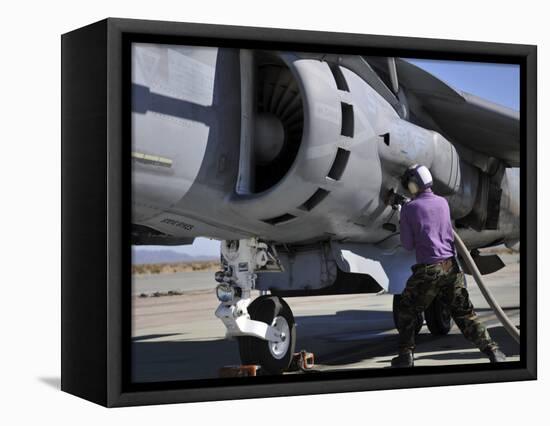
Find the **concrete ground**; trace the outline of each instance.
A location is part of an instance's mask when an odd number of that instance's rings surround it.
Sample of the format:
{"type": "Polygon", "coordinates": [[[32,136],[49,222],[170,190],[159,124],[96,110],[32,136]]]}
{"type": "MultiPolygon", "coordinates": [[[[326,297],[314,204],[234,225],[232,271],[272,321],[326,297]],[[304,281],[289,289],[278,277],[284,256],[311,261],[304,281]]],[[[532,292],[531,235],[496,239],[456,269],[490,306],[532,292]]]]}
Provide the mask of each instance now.
{"type": "MultiPolygon", "coordinates": [[[[218,304],[214,291],[215,285],[212,271],[165,275],[136,276],[134,280],[132,347],[133,345],[133,380],[139,382],[216,378],[220,366],[240,364],[237,342],[224,340],[225,327],[213,314],[218,304]],[[183,291],[183,295],[156,297],[137,297],[141,294],[150,294],[156,292],[183,291]]],[[[350,295],[286,298],[297,321],[297,339],[296,350],[304,349],[315,354],[317,368],[323,370],[378,368],[388,368],[397,348],[397,336],[392,317],[392,296],[387,294],[350,295]]],[[[489,361],[463,337],[455,325],[448,336],[433,337],[425,325],[417,339],[415,365],[438,365],[484,363],[489,361]]],[[[502,255],[507,267],[485,278],[490,289],[515,324],[519,326],[519,255],[502,255]]],[[[493,338],[497,341],[510,360],[519,360],[519,346],[507,334],[485,302],[472,278],[468,277],[468,286],[473,304],[493,338]]]]}

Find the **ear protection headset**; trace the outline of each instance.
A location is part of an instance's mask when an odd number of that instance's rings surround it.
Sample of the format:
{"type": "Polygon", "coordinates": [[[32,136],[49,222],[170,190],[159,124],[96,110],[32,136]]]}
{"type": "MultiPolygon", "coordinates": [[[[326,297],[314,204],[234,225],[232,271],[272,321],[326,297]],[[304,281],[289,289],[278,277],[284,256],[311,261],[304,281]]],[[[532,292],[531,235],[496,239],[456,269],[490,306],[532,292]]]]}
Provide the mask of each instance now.
{"type": "Polygon", "coordinates": [[[407,188],[411,194],[415,195],[433,186],[433,180],[430,172],[426,166],[416,164],[409,167],[406,171],[403,176],[402,181],[403,186],[407,188]]]}

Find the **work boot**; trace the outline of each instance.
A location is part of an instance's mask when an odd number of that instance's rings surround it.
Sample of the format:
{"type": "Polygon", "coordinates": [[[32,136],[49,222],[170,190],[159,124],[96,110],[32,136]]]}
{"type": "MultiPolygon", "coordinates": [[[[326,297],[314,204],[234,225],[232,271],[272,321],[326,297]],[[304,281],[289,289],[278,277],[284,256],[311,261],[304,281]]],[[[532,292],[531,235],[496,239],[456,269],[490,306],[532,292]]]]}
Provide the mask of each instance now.
{"type": "Polygon", "coordinates": [[[489,358],[489,359],[491,363],[506,362],[506,357],[504,353],[497,348],[499,347],[488,347],[481,351],[489,358]]]}
{"type": "Polygon", "coordinates": [[[391,366],[395,368],[404,368],[413,367],[414,365],[414,357],[412,352],[408,351],[406,352],[401,352],[398,356],[393,358],[391,361],[391,366]]]}

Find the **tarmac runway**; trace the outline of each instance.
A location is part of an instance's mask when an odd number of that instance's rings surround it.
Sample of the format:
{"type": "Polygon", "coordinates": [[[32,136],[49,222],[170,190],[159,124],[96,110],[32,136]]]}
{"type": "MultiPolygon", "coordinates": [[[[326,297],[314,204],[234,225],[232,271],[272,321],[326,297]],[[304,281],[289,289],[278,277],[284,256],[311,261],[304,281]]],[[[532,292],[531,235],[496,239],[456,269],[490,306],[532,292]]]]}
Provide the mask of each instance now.
{"type": "MultiPolygon", "coordinates": [[[[146,382],[216,378],[221,366],[240,364],[237,342],[224,340],[225,326],[213,315],[218,303],[214,293],[215,284],[212,271],[159,275],[135,276],[133,288],[132,348],[133,370],[133,382],[146,382]],[[184,292],[180,295],[156,297],[138,297],[142,294],[165,293],[169,291],[184,292]]],[[[392,294],[356,294],[349,295],[285,298],[293,311],[297,324],[297,337],[296,350],[303,349],[314,353],[317,368],[321,370],[388,368],[397,348],[397,336],[392,317],[392,294]]],[[[445,336],[432,336],[425,325],[417,339],[415,362],[417,366],[483,363],[489,362],[474,346],[464,339],[456,326],[445,336]]],[[[507,266],[501,270],[485,277],[487,284],[505,311],[519,327],[519,255],[502,255],[507,266]]],[[[491,334],[511,361],[519,360],[519,346],[507,334],[483,298],[472,278],[468,277],[468,288],[476,310],[491,334]]]]}

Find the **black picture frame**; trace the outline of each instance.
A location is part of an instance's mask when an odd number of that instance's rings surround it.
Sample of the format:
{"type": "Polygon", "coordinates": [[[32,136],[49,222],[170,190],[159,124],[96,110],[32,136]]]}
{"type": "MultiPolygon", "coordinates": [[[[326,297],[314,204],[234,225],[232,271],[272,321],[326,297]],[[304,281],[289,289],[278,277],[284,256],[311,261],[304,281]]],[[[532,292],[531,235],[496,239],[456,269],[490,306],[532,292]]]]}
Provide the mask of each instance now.
{"type": "Polygon", "coordinates": [[[536,188],[537,46],[525,45],[337,33],[109,18],[62,35],[62,151],[62,390],[105,406],[121,406],[327,393],[536,379],[536,289],[537,277],[536,188]],[[409,370],[358,371],[354,373],[227,379],[216,381],[175,382],[149,384],[133,384],[129,382],[130,276],[130,231],[129,46],[132,41],[313,51],[322,51],[519,64],[521,89],[520,106],[521,156],[521,252],[520,256],[521,346],[520,361],[499,366],[486,364],[465,366],[419,367],[409,370]]]}

